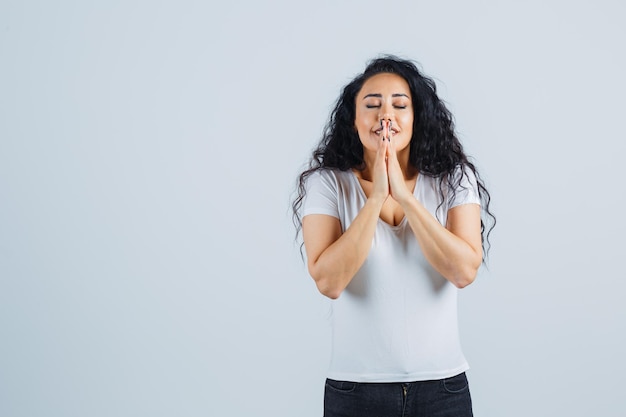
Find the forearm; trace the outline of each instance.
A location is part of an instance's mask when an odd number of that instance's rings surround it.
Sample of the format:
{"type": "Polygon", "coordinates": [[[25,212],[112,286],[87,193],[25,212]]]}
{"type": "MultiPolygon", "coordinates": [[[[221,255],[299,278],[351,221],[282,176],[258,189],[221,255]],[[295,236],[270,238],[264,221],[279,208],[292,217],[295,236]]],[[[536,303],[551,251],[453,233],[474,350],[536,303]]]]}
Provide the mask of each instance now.
{"type": "Polygon", "coordinates": [[[309,271],[321,293],[333,299],[337,298],[346,287],[363,264],[369,253],[382,206],[385,198],[370,198],[344,233],[321,253],[318,259],[309,259],[309,271]]]}
{"type": "MultiPolygon", "coordinates": [[[[482,250],[479,245],[472,246],[465,240],[453,233],[444,226],[416,199],[412,197],[402,204],[408,221],[425,257],[434,269],[456,286],[462,288],[473,282],[482,261],[482,250]]],[[[480,225],[477,230],[479,234],[480,225]]]]}

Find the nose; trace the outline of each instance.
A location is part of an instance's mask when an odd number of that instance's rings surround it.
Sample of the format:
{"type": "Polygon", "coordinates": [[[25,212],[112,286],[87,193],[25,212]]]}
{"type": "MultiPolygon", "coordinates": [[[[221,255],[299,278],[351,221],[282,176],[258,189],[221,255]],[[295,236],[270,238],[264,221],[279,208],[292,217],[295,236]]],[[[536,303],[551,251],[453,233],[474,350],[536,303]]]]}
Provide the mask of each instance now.
{"type": "Polygon", "coordinates": [[[381,107],[381,111],[378,116],[380,120],[387,120],[391,121],[395,120],[395,114],[393,110],[393,106],[389,105],[391,104],[387,104],[382,106],[381,107]]]}
{"type": "Polygon", "coordinates": [[[395,121],[395,117],[393,113],[385,112],[387,113],[383,113],[379,114],[379,118],[381,125],[381,127],[388,124],[389,129],[394,122],[395,121]]]}

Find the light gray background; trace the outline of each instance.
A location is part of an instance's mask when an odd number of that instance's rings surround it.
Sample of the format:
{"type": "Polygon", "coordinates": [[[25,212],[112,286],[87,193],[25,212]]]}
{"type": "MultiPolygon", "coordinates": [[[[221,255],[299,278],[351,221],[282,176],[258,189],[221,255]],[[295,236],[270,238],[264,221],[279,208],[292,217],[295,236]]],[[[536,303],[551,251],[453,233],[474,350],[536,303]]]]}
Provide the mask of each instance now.
{"type": "Polygon", "coordinates": [[[488,270],[483,268],[476,283],[460,293],[460,322],[477,416],[623,416],[626,409],[623,393],[625,314],[623,158],[626,150],[624,128],[626,7],[622,1],[392,1],[312,2],[6,1],[0,2],[0,414],[4,416],[321,416],[324,375],[329,355],[328,302],[318,294],[298,255],[288,209],[296,175],[316,142],[339,90],[375,56],[383,51],[418,60],[456,116],[459,135],[487,181],[498,218],[488,270]]]}

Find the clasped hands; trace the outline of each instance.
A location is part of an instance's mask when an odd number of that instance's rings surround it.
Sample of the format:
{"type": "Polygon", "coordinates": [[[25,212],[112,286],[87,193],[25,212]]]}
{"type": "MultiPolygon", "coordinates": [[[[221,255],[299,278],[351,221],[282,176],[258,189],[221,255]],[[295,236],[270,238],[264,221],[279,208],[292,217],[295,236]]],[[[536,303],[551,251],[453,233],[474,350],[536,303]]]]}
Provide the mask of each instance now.
{"type": "Polygon", "coordinates": [[[396,143],[393,139],[392,122],[390,119],[381,119],[381,138],[374,163],[373,172],[373,193],[381,196],[385,198],[390,195],[393,199],[402,204],[413,196],[413,194],[406,184],[403,170],[398,159],[396,143]]]}

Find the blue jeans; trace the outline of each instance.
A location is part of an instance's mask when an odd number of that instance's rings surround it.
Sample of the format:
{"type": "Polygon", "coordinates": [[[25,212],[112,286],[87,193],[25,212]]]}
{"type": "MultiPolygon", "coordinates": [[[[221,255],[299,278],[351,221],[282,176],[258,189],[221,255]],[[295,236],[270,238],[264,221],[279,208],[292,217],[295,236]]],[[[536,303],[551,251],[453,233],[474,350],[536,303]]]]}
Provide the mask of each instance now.
{"type": "Polygon", "coordinates": [[[440,380],[422,381],[402,383],[361,383],[326,379],[324,401],[324,417],[473,417],[471,400],[468,383],[464,372],[456,376],[440,380]]]}

